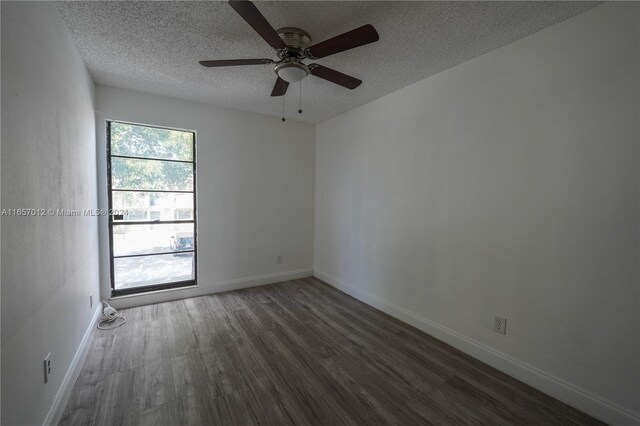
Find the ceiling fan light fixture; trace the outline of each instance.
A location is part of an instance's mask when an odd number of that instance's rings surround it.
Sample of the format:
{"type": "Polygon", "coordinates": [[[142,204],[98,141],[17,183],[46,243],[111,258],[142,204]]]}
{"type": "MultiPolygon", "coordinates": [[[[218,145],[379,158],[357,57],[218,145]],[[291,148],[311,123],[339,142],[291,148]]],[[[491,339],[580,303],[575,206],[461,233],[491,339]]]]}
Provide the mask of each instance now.
{"type": "MultiPolygon", "coordinates": [[[[209,68],[248,65],[275,64],[274,71],[278,76],[271,93],[272,97],[285,96],[289,84],[299,82],[310,74],[316,77],[352,90],[358,87],[363,82],[354,77],[315,63],[306,65],[301,61],[318,59],[378,41],[380,36],[371,24],[366,24],[352,30],[314,44],[310,35],[301,29],[293,27],[286,27],[275,30],[251,0],[229,0],[229,4],[242,19],[265,41],[274,49],[278,59],[240,59],[210,60],[200,61],[201,65],[209,68]]],[[[302,86],[300,82],[300,93],[302,92],[302,86]]]]}
{"type": "Polygon", "coordinates": [[[275,73],[283,80],[287,81],[289,83],[295,83],[300,81],[306,77],[309,73],[309,68],[304,64],[300,62],[294,61],[286,61],[277,64],[274,68],[275,73]]]}

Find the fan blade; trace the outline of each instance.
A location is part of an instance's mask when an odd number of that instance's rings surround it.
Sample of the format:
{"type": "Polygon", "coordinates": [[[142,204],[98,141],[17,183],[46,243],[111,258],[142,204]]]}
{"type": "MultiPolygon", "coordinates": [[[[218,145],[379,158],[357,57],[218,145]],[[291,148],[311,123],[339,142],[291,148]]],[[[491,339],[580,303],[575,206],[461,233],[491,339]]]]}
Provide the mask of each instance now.
{"type": "Polygon", "coordinates": [[[358,87],[362,82],[362,81],[358,79],[318,64],[309,64],[310,73],[313,75],[352,90],[358,87]]]}
{"type": "Polygon", "coordinates": [[[379,36],[373,25],[368,24],[311,46],[306,49],[307,56],[312,59],[319,59],[337,53],[374,42],[379,40],[379,36]]]}
{"type": "Polygon", "coordinates": [[[284,96],[286,92],[289,85],[289,82],[286,81],[278,77],[272,91],[271,96],[284,96]]]}
{"type": "Polygon", "coordinates": [[[208,60],[198,62],[202,65],[206,67],[217,67],[234,66],[251,65],[255,65],[270,64],[275,62],[270,59],[238,59],[236,60],[208,60]]]}
{"type": "Polygon", "coordinates": [[[286,48],[286,45],[275,30],[264,17],[257,8],[251,1],[241,0],[230,0],[229,4],[254,30],[269,44],[275,49],[282,49],[286,48]]]}

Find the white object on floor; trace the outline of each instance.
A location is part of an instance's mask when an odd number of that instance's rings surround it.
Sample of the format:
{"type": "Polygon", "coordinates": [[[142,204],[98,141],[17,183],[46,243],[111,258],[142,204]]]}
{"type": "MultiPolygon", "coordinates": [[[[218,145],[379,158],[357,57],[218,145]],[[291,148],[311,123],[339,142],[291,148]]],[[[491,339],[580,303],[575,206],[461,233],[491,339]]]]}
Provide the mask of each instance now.
{"type": "Polygon", "coordinates": [[[107,303],[106,301],[101,302],[105,305],[102,316],[98,324],[97,328],[102,330],[106,330],[115,328],[120,326],[126,323],[126,318],[117,312],[118,311],[107,303]]]}

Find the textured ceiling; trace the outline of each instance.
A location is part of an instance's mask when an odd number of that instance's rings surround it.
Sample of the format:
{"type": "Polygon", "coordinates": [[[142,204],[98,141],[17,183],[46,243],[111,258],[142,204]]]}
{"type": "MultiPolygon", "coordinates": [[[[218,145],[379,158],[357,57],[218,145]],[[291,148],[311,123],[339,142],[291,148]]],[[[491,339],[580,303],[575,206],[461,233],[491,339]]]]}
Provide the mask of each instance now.
{"type": "MultiPolygon", "coordinates": [[[[303,114],[298,117],[298,84],[291,85],[285,100],[287,117],[317,123],[366,103],[405,86],[504,45],[582,12],[598,4],[589,2],[405,2],[391,1],[375,2],[309,1],[261,2],[255,4],[275,29],[291,25],[304,29],[318,42],[367,23],[374,24],[380,35],[379,42],[321,59],[316,62],[362,79],[364,84],[352,91],[312,76],[304,79],[302,89],[303,114]]],[[[56,4],[94,80],[101,84],[165,95],[237,109],[279,116],[282,110],[282,98],[271,98],[270,93],[276,78],[271,66],[267,65],[207,69],[198,64],[199,59],[276,58],[273,50],[240,18],[226,2],[174,2],[162,1],[140,2],[64,1],[56,4]]]]}

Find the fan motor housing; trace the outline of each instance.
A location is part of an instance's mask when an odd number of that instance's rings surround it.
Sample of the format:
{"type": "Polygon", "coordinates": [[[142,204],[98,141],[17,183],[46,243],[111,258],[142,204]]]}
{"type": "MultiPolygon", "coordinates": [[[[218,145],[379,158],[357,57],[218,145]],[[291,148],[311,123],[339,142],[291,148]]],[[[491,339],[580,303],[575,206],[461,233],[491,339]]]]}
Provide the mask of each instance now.
{"type": "Polygon", "coordinates": [[[293,27],[285,27],[277,30],[277,32],[287,46],[286,48],[279,51],[278,56],[282,59],[274,66],[274,72],[282,79],[290,83],[299,81],[304,78],[309,74],[309,69],[301,60],[305,58],[305,49],[310,45],[312,40],[309,34],[303,30],[293,27]]]}
{"type": "Polygon", "coordinates": [[[312,40],[309,34],[303,30],[293,27],[285,27],[277,30],[277,32],[283,40],[287,46],[297,48],[303,50],[310,45],[312,40]]]}

